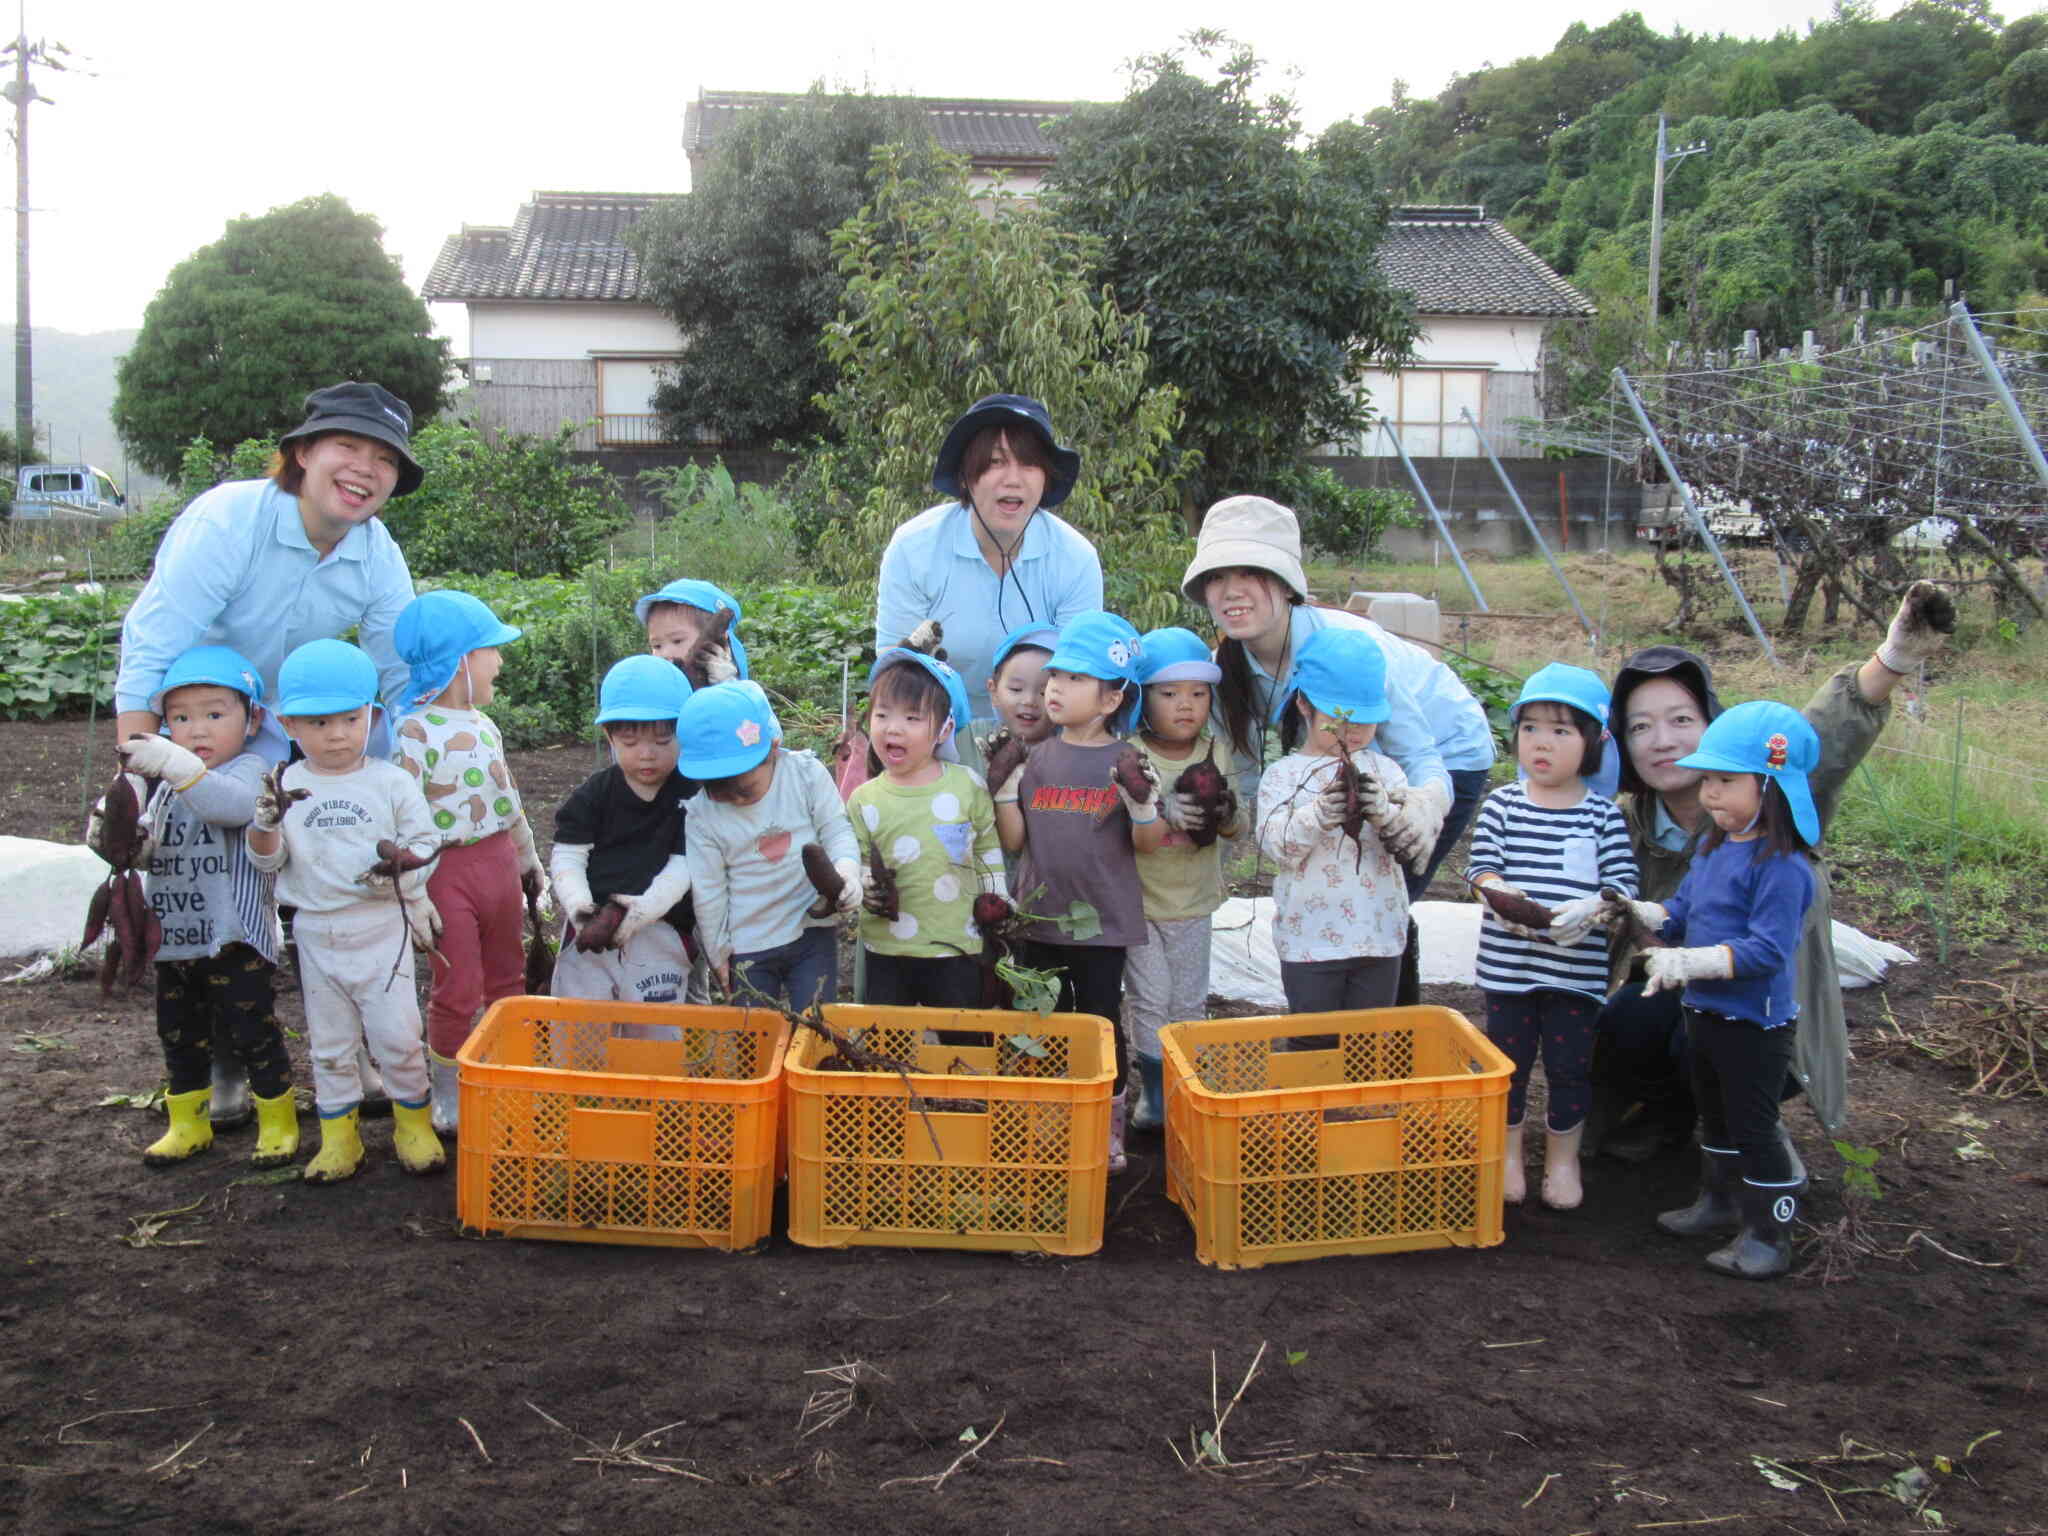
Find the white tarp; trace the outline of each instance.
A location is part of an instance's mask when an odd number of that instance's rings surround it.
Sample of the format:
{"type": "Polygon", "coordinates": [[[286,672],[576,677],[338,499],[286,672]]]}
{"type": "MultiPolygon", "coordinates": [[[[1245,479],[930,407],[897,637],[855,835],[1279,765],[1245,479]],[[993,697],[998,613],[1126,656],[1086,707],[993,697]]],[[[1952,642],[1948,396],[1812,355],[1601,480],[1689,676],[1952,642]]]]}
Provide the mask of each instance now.
{"type": "Polygon", "coordinates": [[[85,847],[0,835],[0,957],[30,957],[79,944],[92,891],[108,876],[108,866],[85,847]]]}

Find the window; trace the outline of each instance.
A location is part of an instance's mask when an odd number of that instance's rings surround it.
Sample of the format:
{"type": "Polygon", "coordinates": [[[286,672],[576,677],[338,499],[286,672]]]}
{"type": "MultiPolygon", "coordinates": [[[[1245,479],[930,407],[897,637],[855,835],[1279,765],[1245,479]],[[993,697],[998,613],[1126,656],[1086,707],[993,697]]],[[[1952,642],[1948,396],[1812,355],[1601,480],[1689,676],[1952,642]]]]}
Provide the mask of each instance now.
{"type": "Polygon", "coordinates": [[[638,358],[598,358],[599,444],[608,446],[661,444],[669,440],[654,407],[654,397],[666,359],[642,357],[638,358]]]}
{"type": "MultiPolygon", "coordinates": [[[[1474,421],[1484,425],[1488,369],[1415,368],[1392,374],[1375,371],[1364,375],[1372,406],[1397,433],[1406,452],[1413,457],[1477,457],[1481,451],[1476,434],[1460,412],[1468,409],[1474,421]]],[[[1366,456],[1389,456],[1385,435],[1375,427],[1366,436],[1361,449],[1366,456]]]]}

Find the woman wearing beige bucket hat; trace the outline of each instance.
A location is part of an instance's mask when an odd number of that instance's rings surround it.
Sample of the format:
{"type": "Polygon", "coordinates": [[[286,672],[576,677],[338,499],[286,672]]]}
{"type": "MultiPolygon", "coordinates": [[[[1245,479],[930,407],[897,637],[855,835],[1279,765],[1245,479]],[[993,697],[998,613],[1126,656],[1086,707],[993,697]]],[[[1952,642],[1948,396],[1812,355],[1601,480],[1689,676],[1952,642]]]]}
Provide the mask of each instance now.
{"type": "Polygon", "coordinates": [[[1216,691],[1220,717],[1234,749],[1255,765],[1261,762],[1273,702],[1284,697],[1298,647],[1308,635],[1329,627],[1359,630],[1377,640],[1386,658],[1390,717],[1380,728],[1376,745],[1401,764],[1411,786],[1394,792],[1400,813],[1380,834],[1408,871],[1410,898],[1418,898],[1466,826],[1485,792],[1494,753],[1492,731],[1482,708],[1450,668],[1422,647],[1395,636],[1362,615],[1311,603],[1302,564],[1299,525],[1292,510],[1262,496],[1236,496],[1210,507],[1182,583],[1187,598],[1207,606],[1220,633],[1215,658],[1224,676],[1216,691]]]}

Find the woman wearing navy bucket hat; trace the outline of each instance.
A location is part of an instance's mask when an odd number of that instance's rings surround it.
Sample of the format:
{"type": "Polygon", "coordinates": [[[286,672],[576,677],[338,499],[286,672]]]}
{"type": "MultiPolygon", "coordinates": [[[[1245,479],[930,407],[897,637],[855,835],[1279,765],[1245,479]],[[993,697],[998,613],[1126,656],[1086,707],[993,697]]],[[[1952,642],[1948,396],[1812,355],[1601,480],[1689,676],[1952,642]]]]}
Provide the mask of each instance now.
{"type": "MultiPolygon", "coordinates": [[[[941,623],[946,659],[963,677],[980,725],[993,718],[988,683],[992,660],[1007,634],[1028,623],[1059,628],[1074,616],[1103,608],[1103,577],[1098,552],[1086,537],[1052,511],[1066,500],[1080,475],[1079,453],[1059,445],[1044,404],[1023,395],[997,394],[981,398],[951,426],[936,455],[931,484],[948,498],[896,528],[883,557],[879,574],[875,640],[878,653],[909,638],[929,619],[941,623]]],[[[972,733],[962,733],[962,759],[972,758],[972,733]]]]}
{"type": "MultiPolygon", "coordinates": [[[[394,722],[404,712],[410,669],[396,654],[392,630],[414,593],[407,562],[377,516],[390,500],[417,490],[425,474],[409,448],[414,416],[407,403],[375,383],[344,381],[307,394],[303,422],[282,437],[267,478],[221,484],[196,498],[165,531],[151,576],[124,618],[115,694],[118,739],[157,733],[161,723],[150,703],[172,661],[197,645],[225,645],[253,662],[267,694],[274,694],[285,656],[309,641],[338,638],[352,627],[378,671],[382,701],[367,747],[373,758],[392,756],[394,722]]],[[[245,1124],[252,1117],[245,1078],[217,1073],[210,1116],[218,1128],[245,1124]]],[[[282,764],[290,744],[268,711],[249,749],[282,764]]],[[[364,1054],[365,1098],[377,1110],[386,1103],[364,1054]]],[[[216,1041],[215,1063],[236,1062],[225,1041],[216,1041]]]]}

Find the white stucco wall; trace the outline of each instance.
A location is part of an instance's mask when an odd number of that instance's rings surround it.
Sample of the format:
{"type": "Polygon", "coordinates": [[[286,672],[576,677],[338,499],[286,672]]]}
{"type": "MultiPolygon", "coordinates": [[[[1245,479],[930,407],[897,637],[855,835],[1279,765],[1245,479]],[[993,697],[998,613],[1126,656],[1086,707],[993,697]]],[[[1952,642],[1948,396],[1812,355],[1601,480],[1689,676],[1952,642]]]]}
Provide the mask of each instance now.
{"type": "Polygon", "coordinates": [[[1426,316],[1425,329],[1416,346],[1418,364],[1434,366],[1472,365],[1513,372],[1537,372],[1546,321],[1531,317],[1469,316],[1426,316]]]}
{"type": "Polygon", "coordinates": [[[643,352],[665,356],[682,351],[681,335],[670,318],[654,306],[622,303],[576,303],[554,301],[534,303],[470,303],[470,356],[483,358],[586,359],[594,354],[643,352]]]}

